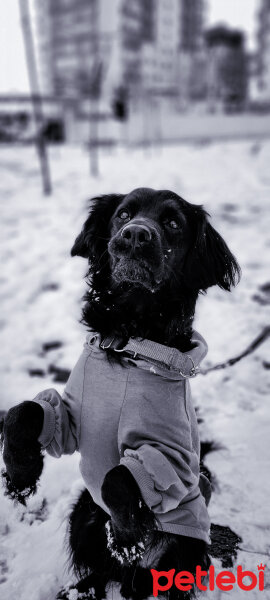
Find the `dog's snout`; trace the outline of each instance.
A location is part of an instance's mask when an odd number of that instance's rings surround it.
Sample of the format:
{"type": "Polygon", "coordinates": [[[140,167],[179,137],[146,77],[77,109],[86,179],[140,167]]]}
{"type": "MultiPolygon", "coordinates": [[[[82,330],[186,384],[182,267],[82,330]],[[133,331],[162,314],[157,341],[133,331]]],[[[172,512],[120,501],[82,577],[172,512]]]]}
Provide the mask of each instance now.
{"type": "Polygon", "coordinates": [[[122,229],[121,233],[121,237],[128,241],[133,246],[141,246],[145,244],[150,242],[152,238],[152,234],[150,229],[147,225],[136,223],[129,223],[122,229]]]}

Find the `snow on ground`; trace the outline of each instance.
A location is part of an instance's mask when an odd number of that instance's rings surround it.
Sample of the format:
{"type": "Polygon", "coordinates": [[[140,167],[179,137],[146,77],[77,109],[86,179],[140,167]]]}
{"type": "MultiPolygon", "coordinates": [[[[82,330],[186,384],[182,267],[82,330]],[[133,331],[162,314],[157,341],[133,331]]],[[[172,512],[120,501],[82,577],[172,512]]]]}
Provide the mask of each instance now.
{"type": "MultiPolygon", "coordinates": [[[[204,366],[232,357],[244,349],[269,321],[269,272],[266,268],[270,242],[269,235],[270,143],[235,142],[227,144],[165,147],[153,150],[118,150],[101,153],[101,177],[95,180],[89,176],[89,158],[84,148],[51,148],[54,193],[49,199],[41,195],[37,159],[33,148],[1,148],[1,175],[0,179],[2,264],[0,273],[1,327],[0,365],[1,373],[0,411],[23,400],[32,398],[42,389],[53,386],[61,393],[64,384],[54,382],[50,364],[70,370],[80,354],[85,334],[84,328],[79,323],[86,265],[81,258],[70,258],[70,248],[86,216],[86,199],[99,193],[126,192],[141,186],[171,189],[192,202],[203,204],[213,217],[212,222],[224,237],[241,264],[243,275],[241,283],[231,294],[214,288],[199,300],[195,326],[209,342],[209,353],[204,366]],[[33,371],[40,375],[30,376],[33,371]]],[[[270,551],[269,476],[270,457],[269,446],[270,419],[269,402],[269,344],[265,343],[251,355],[229,369],[198,377],[192,381],[193,396],[202,418],[201,437],[219,442],[221,449],[207,456],[207,465],[216,476],[217,484],[210,506],[212,522],[231,527],[243,539],[236,563],[257,572],[258,563],[269,564],[270,551]]],[[[78,467],[78,455],[57,460],[48,456],[38,495],[30,500],[27,510],[14,506],[1,492],[0,537],[0,595],[2,600],[53,600],[58,589],[71,578],[67,568],[67,556],[64,546],[67,514],[82,485],[78,467]]],[[[235,589],[228,593],[209,593],[209,598],[243,598],[245,593],[235,589]]],[[[255,590],[248,595],[252,600],[262,596],[255,590]]],[[[269,582],[262,598],[270,598],[269,582]]]]}

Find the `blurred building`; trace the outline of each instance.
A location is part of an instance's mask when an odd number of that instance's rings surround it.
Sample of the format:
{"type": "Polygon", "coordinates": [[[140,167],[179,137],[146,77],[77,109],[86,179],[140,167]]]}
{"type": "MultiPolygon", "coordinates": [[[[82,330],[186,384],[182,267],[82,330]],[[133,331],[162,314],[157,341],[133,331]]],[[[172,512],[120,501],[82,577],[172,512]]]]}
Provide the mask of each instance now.
{"type": "Polygon", "coordinates": [[[260,7],[258,13],[258,54],[257,58],[258,72],[258,79],[261,98],[267,102],[270,102],[270,0],[260,0],[260,7]]]}
{"type": "Polygon", "coordinates": [[[97,90],[101,84],[104,95],[108,95],[113,89],[148,90],[153,88],[163,90],[187,88],[187,96],[193,81],[198,83],[202,71],[199,58],[202,51],[205,8],[205,0],[125,0],[36,0],[36,15],[38,35],[39,59],[43,93],[73,98],[88,97],[94,85],[97,90]]]}
{"type": "Polygon", "coordinates": [[[218,109],[229,111],[240,110],[244,108],[247,96],[248,78],[248,68],[244,42],[244,34],[240,31],[236,30],[232,30],[222,26],[217,26],[208,30],[205,35],[207,48],[207,88],[209,108],[214,111],[218,109]]]}
{"type": "Polygon", "coordinates": [[[143,30],[143,34],[141,52],[141,83],[143,88],[147,90],[164,90],[170,88],[175,87],[177,83],[177,55],[179,35],[179,8],[180,4],[179,0],[152,0],[148,5],[148,17],[143,30]]]}
{"type": "Polygon", "coordinates": [[[109,32],[105,32],[103,36],[98,35],[99,25],[98,19],[100,15],[99,0],[36,0],[36,15],[38,38],[39,61],[41,77],[41,85],[44,93],[73,98],[89,95],[89,89],[94,85],[98,85],[98,80],[100,76],[101,60],[97,57],[102,55],[103,63],[108,58],[110,50],[109,32]]]}
{"type": "Polygon", "coordinates": [[[144,8],[142,0],[135,0],[131,2],[127,0],[36,0],[36,19],[37,23],[39,59],[42,88],[44,93],[49,93],[64,97],[77,98],[88,97],[94,87],[103,84],[106,92],[108,88],[126,85],[137,85],[141,79],[141,58],[140,51],[142,43],[142,33],[148,32],[148,20],[151,27],[151,18],[147,19],[148,12],[144,8]]]}
{"type": "Polygon", "coordinates": [[[103,66],[103,89],[104,95],[110,96],[114,90],[121,89],[119,90],[136,89],[141,83],[141,50],[143,35],[143,30],[147,29],[148,12],[143,10],[143,5],[142,0],[135,0],[131,2],[127,0],[99,0],[99,21],[98,26],[100,39],[107,38],[109,42],[109,55],[105,56],[101,49],[99,56],[103,66]]]}
{"type": "Polygon", "coordinates": [[[200,100],[206,97],[206,56],[205,49],[204,32],[206,21],[206,14],[207,4],[205,0],[194,0],[191,2],[188,0],[181,0],[180,4],[179,27],[178,72],[179,92],[181,104],[184,108],[188,104],[190,100],[200,100]]]}
{"type": "Polygon", "coordinates": [[[179,29],[180,27],[179,35],[180,47],[187,51],[196,51],[201,49],[204,43],[203,34],[205,25],[206,5],[205,0],[187,0],[181,0],[179,4],[180,10],[179,29]]]}
{"type": "Polygon", "coordinates": [[[259,63],[258,52],[254,50],[247,53],[248,80],[248,99],[250,108],[257,108],[257,102],[261,107],[262,99],[262,92],[260,88],[259,63]]]}

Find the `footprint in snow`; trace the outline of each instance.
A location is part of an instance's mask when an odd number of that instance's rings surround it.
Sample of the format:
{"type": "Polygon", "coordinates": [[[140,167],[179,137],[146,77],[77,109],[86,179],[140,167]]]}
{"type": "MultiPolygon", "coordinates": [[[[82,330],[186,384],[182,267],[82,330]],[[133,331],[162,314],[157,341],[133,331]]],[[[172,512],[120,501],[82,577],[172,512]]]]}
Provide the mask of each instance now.
{"type": "Polygon", "coordinates": [[[3,582],[4,584],[7,580],[6,575],[9,569],[7,564],[7,560],[4,558],[0,558],[0,586],[3,582]]]}

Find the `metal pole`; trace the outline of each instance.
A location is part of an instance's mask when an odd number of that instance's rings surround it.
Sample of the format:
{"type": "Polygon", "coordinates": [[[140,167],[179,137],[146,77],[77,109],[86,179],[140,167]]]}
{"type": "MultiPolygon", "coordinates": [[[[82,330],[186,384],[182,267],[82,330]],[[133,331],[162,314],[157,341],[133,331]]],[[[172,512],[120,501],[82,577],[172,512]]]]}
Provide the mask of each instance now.
{"type": "Polygon", "coordinates": [[[98,98],[94,98],[92,97],[90,101],[90,114],[89,131],[90,163],[90,171],[93,176],[96,177],[99,175],[99,170],[98,149],[98,119],[91,116],[92,113],[98,115],[98,98]]]}
{"type": "Polygon", "coordinates": [[[43,133],[43,122],[42,100],[39,89],[37,69],[36,66],[34,46],[31,25],[28,0],[19,0],[20,13],[24,42],[28,74],[34,117],[36,125],[36,140],[37,150],[40,162],[41,173],[44,195],[50,195],[52,190],[51,183],[49,165],[47,151],[43,133]]]}
{"type": "Polygon", "coordinates": [[[99,174],[98,145],[98,119],[100,84],[99,78],[100,74],[99,63],[99,4],[98,0],[95,0],[94,13],[94,30],[93,41],[94,39],[93,50],[94,58],[93,73],[91,78],[90,91],[90,109],[89,132],[89,141],[90,163],[90,172],[96,178],[99,174]],[[97,116],[93,118],[93,114],[97,116]]]}

